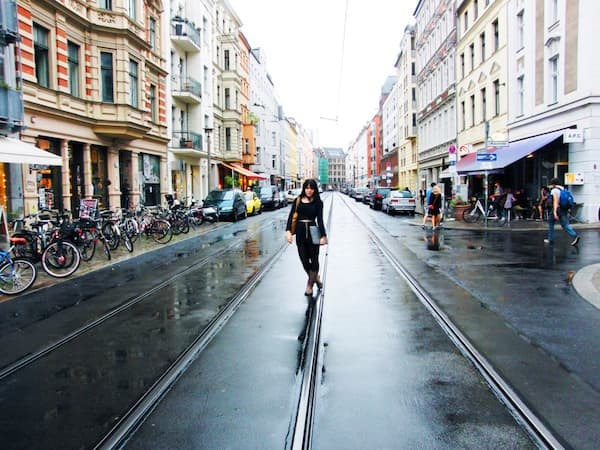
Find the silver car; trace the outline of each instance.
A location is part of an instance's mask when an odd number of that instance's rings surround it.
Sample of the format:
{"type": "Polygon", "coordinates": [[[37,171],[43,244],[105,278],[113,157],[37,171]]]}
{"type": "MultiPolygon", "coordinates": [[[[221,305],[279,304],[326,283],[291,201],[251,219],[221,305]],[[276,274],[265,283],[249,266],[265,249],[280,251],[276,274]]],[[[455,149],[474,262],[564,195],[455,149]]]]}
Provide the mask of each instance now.
{"type": "Polygon", "coordinates": [[[398,212],[402,212],[414,216],[416,207],[416,201],[411,192],[405,191],[393,190],[388,193],[382,201],[382,211],[388,214],[392,215],[398,212]]]}

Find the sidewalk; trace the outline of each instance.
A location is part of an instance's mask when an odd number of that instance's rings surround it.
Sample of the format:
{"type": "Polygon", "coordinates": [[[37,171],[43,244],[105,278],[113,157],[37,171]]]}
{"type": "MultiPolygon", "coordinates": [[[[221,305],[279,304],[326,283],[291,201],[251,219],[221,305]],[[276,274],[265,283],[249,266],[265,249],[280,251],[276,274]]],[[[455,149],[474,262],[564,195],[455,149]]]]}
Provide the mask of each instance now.
{"type": "MultiPolygon", "coordinates": [[[[486,225],[482,222],[480,223],[470,224],[463,221],[458,221],[453,218],[444,218],[442,225],[443,228],[449,230],[480,231],[485,229],[494,231],[505,232],[514,232],[541,231],[549,229],[547,221],[523,220],[513,220],[504,226],[486,225]]],[[[600,262],[597,264],[591,264],[580,270],[573,277],[572,284],[579,295],[599,309],[600,309],[600,262]]],[[[600,223],[576,223],[571,225],[575,230],[590,229],[600,230],[600,223]]],[[[422,226],[423,218],[421,212],[416,213],[413,225],[418,226],[422,226]]],[[[560,226],[558,223],[554,229],[560,230],[560,226]]]]}

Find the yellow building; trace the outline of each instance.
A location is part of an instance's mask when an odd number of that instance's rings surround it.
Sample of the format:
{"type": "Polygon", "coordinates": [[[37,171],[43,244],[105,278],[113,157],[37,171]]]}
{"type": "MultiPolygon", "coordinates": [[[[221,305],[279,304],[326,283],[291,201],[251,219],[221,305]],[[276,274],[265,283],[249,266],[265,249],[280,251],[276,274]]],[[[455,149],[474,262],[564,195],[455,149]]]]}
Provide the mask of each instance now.
{"type": "Polygon", "coordinates": [[[161,28],[163,9],[160,1],[99,0],[95,2],[24,1],[18,1],[18,13],[21,38],[21,60],[26,130],[22,132],[22,139],[62,157],[63,167],[35,167],[23,173],[25,215],[44,207],[77,211],[82,198],[96,198],[100,207],[110,208],[141,203],[147,205],[160,204],[168,184],[166,162],[167,137],[165,91],[166,72],[161,28]]]}

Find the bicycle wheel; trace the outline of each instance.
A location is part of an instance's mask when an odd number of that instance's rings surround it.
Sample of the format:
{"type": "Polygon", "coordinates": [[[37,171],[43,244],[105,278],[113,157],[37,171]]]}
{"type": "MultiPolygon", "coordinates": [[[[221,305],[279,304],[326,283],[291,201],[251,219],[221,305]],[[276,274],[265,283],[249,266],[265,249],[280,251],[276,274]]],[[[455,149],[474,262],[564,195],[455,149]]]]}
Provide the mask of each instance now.
{"type": "Polygon", "coordinates": [[[124,246],[130,253],[133,252],[134,249],[132,240],[130,238],[127,233],[122,233],[121,238],[124,246]]]}
{"type": "Polygon", "coordinates": [[[34,265],[28,259],[20,258],[16,258],[9,262],[5,262],[0,268],[0,292],[7,295],[14,295],[22,292],[30,287],[34,282],[37,276],[37,271],[34,265]]]}
{"type": "Polygon", "coordinates": [[[42,267],[49,275],[58,278],[63,278],[69,276],[77,270],[81,262],[81,255],[77,248],[72,243],[65,241],[58,241],[50,244],[44,251],[42,255],[42,267]]]}
{"type": "Polygon", "coordinates": [[[79,250],[81,254],[81,259],[84,261],[90,261],[93,257],[95,253],[96,245],[96,241],[93,233],[86,229],[83,233],[82,242],[80,246],[78,246],[79,250]]]}
{"type": "Polygon", "coordinates": [[[138,237],[139,233],[139,227],[138,223],[135,219],[131,218],[125,218],[124,223],[122,229],[129,237],[132,243],[136,241],[138,237]]]}
{"type": "Polygon", "coordinates": [[[102,227],[102,233],[108,243],[110,250],[116,250],[118,246],[120,241],[119,230],[117,226],[114,222],[106,222],[102,227]]]}
{"type": "Polygon", "coordinates": [[[165,244],[169,242],[172,239],[173,235],[169,222],[165,220],[161,219],[156,219],[150,226],[150,233],[154,241],[158,243],[165,244]]]}
{"type": "Polygon", "coordinates": [[[468,209],[463,212],[463,221],[466,223],[474,223],[481,219],[481,213],[479,209],[475,208],[476,209],[470,208],[472,209],[468,209]]]}
{"type": "Polygon", "coordinates": [[[104,254],[109,261],[110,261],[112,257],[111,252],[111,246],[110,242],[104,237],[102,236],[101,235],[100,240],[104,254]]]}

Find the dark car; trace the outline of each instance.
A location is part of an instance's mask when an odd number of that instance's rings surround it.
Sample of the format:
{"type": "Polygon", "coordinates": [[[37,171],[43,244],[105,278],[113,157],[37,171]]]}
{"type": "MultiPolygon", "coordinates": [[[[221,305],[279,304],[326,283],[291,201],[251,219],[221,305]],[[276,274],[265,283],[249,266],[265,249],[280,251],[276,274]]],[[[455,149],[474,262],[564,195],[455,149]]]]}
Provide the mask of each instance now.
{"type": "Polygon", "coordinates": [[[368,201],[370,208],[377,210],[382,210],[382,201],[391,191],[396,189],[389,187],[376,187],[373,191],[371,196],[369,197],[368,201]]]}
{"type": "Polygon", "coordinates": [[[260,199],[262,204],[262,209],[277,209],[283,206],[282,204],[281,198],[278,187],[275,185],[268,185],[264,186],[260,186],[253,188],[254,192],[256,192],[260,199]]]}
{"type": "Polygon", "coordinates": [[[238,219],[247,217],[246,200],[241,190],[237,189],[229,189],[221,190],[217,189],[209,192],[209,193],[203,202],[203,207],[214,207],[217,209],[219,219],[229,219],[236,222],[238,219]]]}

